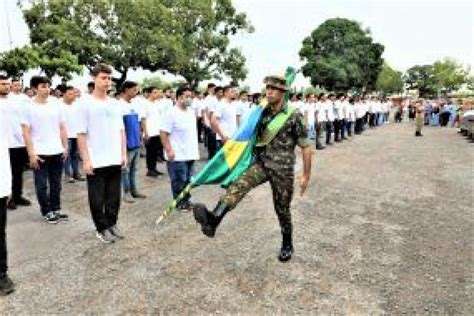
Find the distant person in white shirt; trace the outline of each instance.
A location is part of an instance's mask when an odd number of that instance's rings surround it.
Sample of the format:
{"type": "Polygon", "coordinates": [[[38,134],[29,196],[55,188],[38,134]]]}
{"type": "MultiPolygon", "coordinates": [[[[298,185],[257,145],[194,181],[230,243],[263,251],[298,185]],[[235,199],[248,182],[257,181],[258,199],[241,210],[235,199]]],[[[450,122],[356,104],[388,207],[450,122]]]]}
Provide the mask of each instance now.
{"type": "Polygon", "coordinates": [[[215,131],[216,135],[217,143],[217,151],[221,148],[229,138],[231,138],[233,134],[237,128],[237,113],[235,105],[233,102],[236,98],[237,93],[235,87],[228,85],[223,88],[223,98],[217,103],[215,107],[211,112],[211,128],[215,131]]]}
{"type": "MultiPolygon", "coordinates": [[[[194,112],[191,108],[192,104],[192,91],[188,86],[177,90],[176,96],[177,98],[175,107],[167,113],[163,121],[160,134],[165,152],[165,158],[167,162],[168,173],[171,181],[171,187],[173,198],[176,198],[185,188],[190,183],[193,171],[194,162],[199,159],[199,155],[197,135],[196,118],[194,112]]],[[[191,206],[190,195],[181,201],[176,207],[183,211],[189,211],[191,206]]]]}
{"type": "Polygon", "coordinates": [[[245,91],[241,91],[239,95],[239,100],[235,102],[237,113],[237,126],[240,126],[246,119],[251,109],[251,104],[248,100],[248,93],[245,91]]]}
{"type": "Polygon", "coordinates": [[[206,96],[203,101],[202,106],[202,114],[205,127],[205,145],[207,146],[208,154],[208,159],[210,159],[215,155],[217,142],[216,139],[216,133],[212,130],[210,122],[211,120],[211,113],[222,96],[223,87],[217,87],[214,83],[209,83],[206,92],[206,96]]]}
{"type": "Polygon", "coordinates": [[[11,92],[6,92],[10,85],[7,85],[8,81],[6,76],[2,76],[4,84],[2,87],[4,95],[0,100],[0,106],[6,110],[5,114],[7,118],[7,123],[10,130],[9,151],[12,176],[11,198],[7,201],[7,208],[11,210],[17,209],[18,206],[30,206],[31,202],[23,196],[23,175],[25,168],[29,161],[27,152],[23,137],[21,123],[26,113],[26,110],[32,99],[21,93],[21,81],[17,79],[12,79],[11,92]]]}
{"type": "Polygon", "coordinates": [[[67,182],[73,183],[76,181],[83,181],[85,180],[80,173],[79,168],[79,152],[77,144],[77,128],[78,114],[75,89],[71,86],[64,87],[63,100],[63,108],[65,124],[68,137],[68,150],[69,148],[68,156],[64,164],[64,169],[67,182]]]}
{"type": "MultiPolygon", "coordinates": [[[[8,275],[7,234],[6,230],[7,220],[7,199],[11,192],[12,176],[10,165],[9,151],[11,136],[11,131],[9,121],[11,117],[9,114],[10,109],[2,102],[0,105],[0,125],[2,128],[2,133],[0,133],[0,218],[0,296],[5,296],[15,292],[15,285],[8,275]]],[[[0,75],[0,101],[4,101],[6,99],[10,89],[10,83],[7,77],[3,75],[0,75]]]]}
{"type": "Polygon", "coordinates": [[[334,145],[331,141],[331,135],[334,131],[335,111],[335,96],[332,92],[326,96],[323,97],[325,101],[324,102],[325,107],[324,107],[326,114],[326,145],[334,145]]]}
{"type": "Polygon", "coordinates": [[[315,97],[315,114],[314,112],[315,120],[315,127],[316,149],[319,150],[323,150],[325,147],[322,145],[321,140],[321,136],[325,127],[326,122],[325,107],[324,102],[322,102],[325,94],[321,94],[317,97],[315,97]]]}
{"type": "Polygon", "coordinates": [[[60,213],[61,207],[61,182],[63,167],[63,161],[67,158],[68,150],[68,140],[64,117],[60,102],[55,98],[50,97],[50,80],[42,76],[33,76],[29,85],[35,90],[36,94],[27,110],[22,123],[23,134],[29,157],[30,165],[33,169],[34,173],[34,181],[37,198],[40,206],[41,213],[47,223],[55,224],[61,219],[68,220],[68,215],[60,213]]]}
{"type": "Polygon", "coordinates": [[[121,198],[121,181],[122,169],[127,163],[126,141],[121,108],[117,100],[106,96],[112,82],[112,68],[104,64],[98,64],[92,71],[95,85],[91,95],[84,96],[80,101],[79,108],[78,143],[83,165],[83,169],[87,176],[87,184],[89,204],[92,217],[97,232],[96,236],[104,243],[112,243],[124,237],[117,225],[121,198]]]}
{"type": "Polygon", "coordinates": [[[163,115],[162,107],[165,105],[161,101],[163,98],[163,91],[156,87],[150,87],[146,90],[149,92],[147,101],[145,102],[144,111],[146,119],[146,128],[144,137],[146,149],[146,153],[147,177],[157,177],[164,174],[157,170],[157,163],[158,159],[163,160],[163,149],[160,138],[160,127],[162,123],[163,115]]]}

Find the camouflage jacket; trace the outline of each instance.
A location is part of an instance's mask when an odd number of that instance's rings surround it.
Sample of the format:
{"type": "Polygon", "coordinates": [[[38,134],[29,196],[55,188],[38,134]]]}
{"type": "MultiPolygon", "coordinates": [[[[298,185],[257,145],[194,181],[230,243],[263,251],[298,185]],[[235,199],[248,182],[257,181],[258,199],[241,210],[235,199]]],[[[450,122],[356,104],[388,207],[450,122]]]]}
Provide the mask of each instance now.
{"type": "MultiPolygon", "coordinates": [[[[296,157],[295,152],[296,145],[302,148],[306,147],[310,145],[305,125],[303,116],[295,110],[291,115],[279,131],[275,137],[268,145],[261,147],[255,147],[254,152],[257,161],[267,168],[280,172],[293,173],[294,166],[296,157]]],[[[258,128],[258,137],[260,137],[268,124],[272,121],[276,114],[272,114],[271,110],[268,108],[263,111],[258,128]]],[[[280,111],[288,111],[288,104],[285,104],[280,111]]]]}

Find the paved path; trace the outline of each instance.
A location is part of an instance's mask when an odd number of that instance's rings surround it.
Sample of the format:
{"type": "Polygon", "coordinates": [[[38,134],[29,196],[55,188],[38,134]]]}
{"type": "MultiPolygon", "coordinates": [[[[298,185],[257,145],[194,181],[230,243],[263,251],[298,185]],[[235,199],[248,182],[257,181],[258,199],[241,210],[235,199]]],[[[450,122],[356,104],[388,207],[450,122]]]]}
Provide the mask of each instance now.
{"type": "MultiPolygon", "coordinates": [[[[113,245],[101,245],[95,237],[88,210],[84,183],[64,185],[63,205],[72,221],[53,226],[42,223],[37,206],[10,212],[8,226],[11,274],[19,287],[14,295],[0,299],[0,314],[74,314],[78,313],[121,314],[139,313],[190,314],[198,313],[291,314],[299,313],[350,314],[474,314],[473,297],[474,148],[452,129],[429,128],[424,130],[425,138],[414,138],[414,126],[407,123],[398,125],[390,124],[316,154],[311,185],[303,198],[296,196],[293,202],[296,255],[290,263],[282,264],[275,259],[281,241],[277,221],[272,208],[270,188],[266,185],[253,191],[224,221],[213,241],[201,235],[191,214],[176,213],[162,226],[155,226],[154,221],[171,197],[167,177],[158,180],[142,177],[141,184],[149,198],[132,206],[123,205],[119,219],[127,238],[113,245]]],[[[197,188],[193,198],[212,205],[221,190],[217,188],[197,188]]],[[[33,198],[30,178],[27,182],[27,195],[33,198]]]]}

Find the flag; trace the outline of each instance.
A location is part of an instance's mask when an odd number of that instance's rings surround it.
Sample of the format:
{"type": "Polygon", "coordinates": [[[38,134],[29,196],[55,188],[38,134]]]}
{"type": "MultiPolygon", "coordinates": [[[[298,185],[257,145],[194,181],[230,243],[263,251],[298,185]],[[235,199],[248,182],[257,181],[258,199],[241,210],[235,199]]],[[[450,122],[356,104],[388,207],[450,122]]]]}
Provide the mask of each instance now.
{"type": "MultiPolygon", "coordinates": [[[[157,224],[161,222],[164,218],[168,217],[182,199],[186,197],[190,192],[192,188],[201,185],[218,184],[225,188],[234,181],[244,172],[248,169],[252,162],[252,153],[257,140],[256,128],[267,103],[264,98],[261,104],[257,105],[252,111],[244,124],[242,124],[234,134],[205,166],[199,173],[192,178],[190,183],[168,206],[158,219],[157,224]]],[[[293,82],[297,73],[294,68],[288,67],[285,74],[288,85],[293,82]]],[[[285,103],[289,98],[289,93],[285,93],[285,103]]]]}

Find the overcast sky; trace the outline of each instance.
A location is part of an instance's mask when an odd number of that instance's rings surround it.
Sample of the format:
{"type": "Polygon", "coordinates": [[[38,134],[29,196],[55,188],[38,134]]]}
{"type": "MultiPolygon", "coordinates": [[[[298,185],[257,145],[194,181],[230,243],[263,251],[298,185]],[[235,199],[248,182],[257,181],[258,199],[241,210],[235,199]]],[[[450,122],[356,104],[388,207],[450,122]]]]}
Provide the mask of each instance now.
{"type": "MultiPolygon", "coordinates": [[[[255,33],[239,35],[233,39],[232,44],[241,48],[246,57],[249,74],[246,83],[256,90],[260,89],[262,78],[269,73],[282,73],[287,65],[301,66],[298,54],[302,41],[315,28],[329,18],[342,17],[359,21],[363,27],[371,30],[374,39],[385,46],[384,58],[392,67],[403,71],[416,64],[427,64],[444,57],[452,57],[466,65],[474,64],[474,1],[470,0],[233,0],[238,10],[246,12],[255,29],[255,33]]],[[[10,49],[10,39],[7,31],[7,11],[10,22],[13,48],[28,43],[28,30],[16,5],[16,0],[0,0],[0,31],[0,52],[10,49]]],[[[74,79],[73,84],[82,84],[89,79],[86,77],[74,79]]],[[[132,80],[139,80],[145,73],[139,72],[131,75],[132,80]]],[[[307,85],[307,81],[301,77],[296,82],[297,86],[307,85]]]]}

